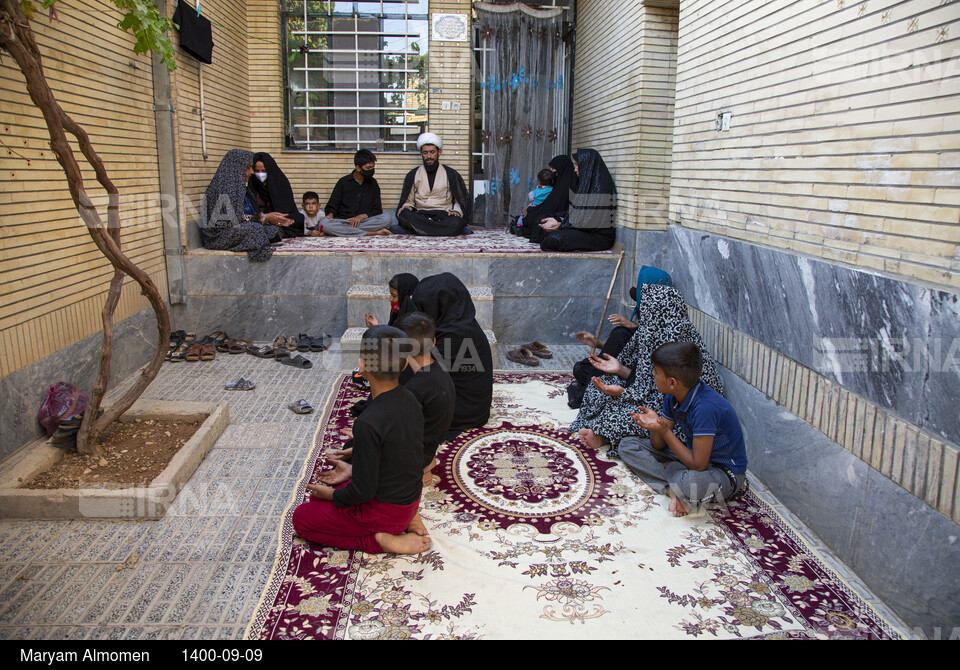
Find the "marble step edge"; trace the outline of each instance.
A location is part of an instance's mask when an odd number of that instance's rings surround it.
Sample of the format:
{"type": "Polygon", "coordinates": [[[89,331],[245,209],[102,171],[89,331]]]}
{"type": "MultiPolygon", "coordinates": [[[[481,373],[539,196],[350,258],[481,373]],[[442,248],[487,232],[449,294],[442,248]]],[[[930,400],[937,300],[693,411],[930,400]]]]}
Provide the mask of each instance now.
{"type": "MultiPolygon", "coordinates": [[[[354,284],[348,290],[346,295],[347,299],[364,299],[371,298],[388,300],[389,291],[387,285],[383,284],[354,284]]],[[[494,298],[491,286],[473,286],[468,288],[473,302],[484,302],[493,301],[494,298]]]]}
{"type": "MultiPolygon", "coordinates": [[[[350,347],[352,344],[359,347],[359,343],[366,328],[362,327],[353,327],[347,329],[340,338],[341,348],[350,347]]],[[[495,346],[497,343],[496,337],[493,331],[489,329],[483,329],[485,334],[491,347],[495,346]]]]}

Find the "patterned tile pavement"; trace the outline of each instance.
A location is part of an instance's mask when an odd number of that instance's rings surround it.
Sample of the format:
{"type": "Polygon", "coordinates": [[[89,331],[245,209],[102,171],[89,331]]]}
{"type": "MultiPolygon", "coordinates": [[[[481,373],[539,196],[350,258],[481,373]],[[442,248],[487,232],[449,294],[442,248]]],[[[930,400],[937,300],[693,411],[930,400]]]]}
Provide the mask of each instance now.
{"type": "MultiPolygon", "coordinates": [[[[164,517],[157,521],[20,521],[0,520],[0,639],[52,640],[57,639],[138,639],[225,640],[241,638],[272,568],[280,518],[290,501],[313,443],[318,415],[296,415],[285,406],[303,397],[319,411],[344,371],[352,369],[354,361],[345,361],[336,343],[327,353],[305,354],[315,365],[307,371],[246,355],[218,354],[214,361],[194,363],[166,363],[144,398],[230,402],[230,425],[164,517]],[[249,392],[227,392],[222,385],[241,376],[254,380],[258,388],[249,392]]],[[[863,597],[892,622],[897,620],[844,565],[836,559],[753,477],[754,490],[778,510],[863,597]]],[[[569,369],[585,352],[579,345],[554,346],[555,356],[534,369],[505,360],[509,345],[499,345],[497,370],[569,369]]]]}

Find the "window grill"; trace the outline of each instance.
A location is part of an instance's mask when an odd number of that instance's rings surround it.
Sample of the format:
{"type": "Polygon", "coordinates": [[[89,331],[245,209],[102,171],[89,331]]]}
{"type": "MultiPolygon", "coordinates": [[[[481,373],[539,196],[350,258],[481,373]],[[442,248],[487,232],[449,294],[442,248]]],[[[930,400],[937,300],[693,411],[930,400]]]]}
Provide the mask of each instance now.
{"type": "Polygon", "coordinates": [[[428,0],[383,0],[379,2],[297,1],[285,0],[283,19],[284,52],[286,56],[286,98],[287,146],[294,149],[352,151],[362,148],[402,152],[415,150],[417,136],[426,129],[427,115],[428,0]]]}

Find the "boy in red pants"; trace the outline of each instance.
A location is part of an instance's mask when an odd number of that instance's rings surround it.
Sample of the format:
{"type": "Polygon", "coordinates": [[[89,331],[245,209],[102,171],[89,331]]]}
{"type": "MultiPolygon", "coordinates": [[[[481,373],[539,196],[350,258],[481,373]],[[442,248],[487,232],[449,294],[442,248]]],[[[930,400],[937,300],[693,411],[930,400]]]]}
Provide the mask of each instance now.
{"type": "Polygon", "coordinates": [[[423,471],[423,417],[419,401],[397,382],[404,360],[400,350],[400,342],[405,336],[403,332],[390,326],[374,326],[363,334],[360,370],[371,386],[371,403],[353,425],[352,480],[336,488],[320,484],[307,484],[313,499],[303,503],[294,511],[293,525],[297,535],[309,541],[344,549],[357,549],[370,553],[388,552],[402,554],[415,554],[429,550],[430,540],[418,513],[423,471]]]}

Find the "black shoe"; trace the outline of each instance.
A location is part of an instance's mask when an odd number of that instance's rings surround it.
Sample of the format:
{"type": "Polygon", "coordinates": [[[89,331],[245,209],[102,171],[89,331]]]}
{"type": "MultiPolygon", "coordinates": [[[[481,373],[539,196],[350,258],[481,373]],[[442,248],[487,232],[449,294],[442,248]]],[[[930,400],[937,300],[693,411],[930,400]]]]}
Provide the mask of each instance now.
{"type": "Polygon", "coordinates": [[[353,384],[358,388],[365,390],[369,390],[370,386],[369,381],[364,378],[360,373],[359,368],[356,368],[353,373],[352,378],[353,384]]]}
{"type": "Polygon", "coordinates": [[[572,409],[579,409],[581,406],[584,393],[586,389],[583,385],[576,381],[567,386],[568,406],[572,409]]]}

